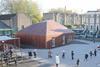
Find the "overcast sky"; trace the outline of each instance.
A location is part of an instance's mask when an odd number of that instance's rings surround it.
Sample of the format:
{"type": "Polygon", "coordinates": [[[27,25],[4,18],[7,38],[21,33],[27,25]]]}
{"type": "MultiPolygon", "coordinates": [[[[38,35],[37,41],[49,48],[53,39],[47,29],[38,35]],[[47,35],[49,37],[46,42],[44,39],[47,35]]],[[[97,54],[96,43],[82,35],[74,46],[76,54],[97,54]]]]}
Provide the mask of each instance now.
{"type": "Polygon", "coordinates": [[[46,12],[52,8],[64,8],[66,4],[66,8],[70,10],[72,10],[78,12],[85,12],[89,10],[95,10],[100,8],[100,0],[32,0],[38,3],[36,4],[38,4],[40,9],[44,12],[46,12]]]}

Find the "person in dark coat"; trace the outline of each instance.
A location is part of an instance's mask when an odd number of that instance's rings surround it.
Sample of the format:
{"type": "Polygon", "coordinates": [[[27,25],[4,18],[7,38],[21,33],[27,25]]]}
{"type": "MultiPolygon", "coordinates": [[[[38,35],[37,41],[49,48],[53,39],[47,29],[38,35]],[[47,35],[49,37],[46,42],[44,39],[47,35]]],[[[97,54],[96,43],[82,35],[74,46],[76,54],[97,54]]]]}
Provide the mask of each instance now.
{"type": "Polygon", "coordinates": [[[37,56],[37,52],[36,54],[37,50],[38,49],[34,49],[33,54],[35,59],[37,56]]]}
{"type": "Polygon", "coordinates": [[[89,59],[88,58],[88,54],[85,54],[85,60],[89,59]]]}
{"type": "Polygon", "coordinates": [[[65,51],[63,50],[62,54],[62,58],[65,58],[65,51]]]}
{"type": "Polygon", "coordinates": [[[12,49],[9,50],[10,56],[11,58],[13,54],[13,53],[12,49]]]}
{"type": "Polygon", "coordinates": [[[97,53],[96,48],[94,51],[94,54],[96,57],[97,53]]]}
{"type": "Polygon", "coordinates": [[[74,51],[71,51],[71,55],[73,61],[74,58],[74,51]]]}
{"type": "Polygon", "coordinates": [[[36,58],[36,52],[33,52],[34,58],[36,58]]]}
{"type": "Polygon", "coordinates": [[[31,51],[29,52],[28,53],[30,59],[32,56],[32,52],[31,51]]]}
{"type": "Polygon", "coordinates": [[[79,66],[80,60],[78,59],[77,58],[76,65],[79,66]]]}
{"type": "Polygon", "coordinates": [[[91,59],[93,54],[91,50],[90,53],[89,52],[91,59]]]}

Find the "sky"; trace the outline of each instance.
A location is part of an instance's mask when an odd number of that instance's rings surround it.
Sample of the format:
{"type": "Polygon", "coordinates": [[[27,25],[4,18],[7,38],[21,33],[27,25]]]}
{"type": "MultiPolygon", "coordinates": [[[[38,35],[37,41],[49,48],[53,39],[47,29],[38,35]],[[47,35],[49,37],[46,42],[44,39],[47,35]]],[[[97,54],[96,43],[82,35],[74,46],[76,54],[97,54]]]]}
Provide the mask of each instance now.
{"type": "Polygon", "coordinates": [[[42,12],[46,12],[50,10],[52,8],[64,8],[66,6],[67,11],[68,10],[72,10],[76,12],[83,13],[90,10],[95,10],[100,9],[100,0],[32,0],[34,1],[38,4],[39,8],[42,12]]]}

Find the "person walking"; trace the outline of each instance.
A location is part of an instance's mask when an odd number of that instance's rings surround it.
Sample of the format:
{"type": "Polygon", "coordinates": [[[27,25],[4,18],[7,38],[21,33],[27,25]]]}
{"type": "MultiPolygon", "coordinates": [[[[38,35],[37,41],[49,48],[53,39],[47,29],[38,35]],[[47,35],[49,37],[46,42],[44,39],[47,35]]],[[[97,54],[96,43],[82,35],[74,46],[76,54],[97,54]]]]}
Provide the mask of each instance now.
{"type": "Polygon", "coordinates": [[[51,52],[52,53],[50,49],[48,51],[48,58],[52,58],[51,52]]]}
{"type": "Polygon", "coordinates": [[[62,54],[62,58],[65,58],[65,50],[63,50],[62,54]]]}
{"type": "Polygon", "coordinates": [[[37,52],[36,54],[37,50],[38,49],[34,49],[33,54],[35,59],[37,56],[37,52]]]}
{"type": "Polygon", "coordinates": [[[91,50],[90,53],[89,52],[91,59],[93,54],[91,50]]]}
{"type": "Polygon", "coordinates": [[[56,67],[58,67],[60,63],[60,59],[57,53],[56,58],[56,67]]]}
{"type": "Polygon", "coordinates": [[[74,58],[74,51],[71,51],[71,55],[73,61],[74,58]]]}
{"type": "Polygon", "coordinates": [[[10,56],[11,58],[13,54],[13,53],[12,49],[9,50],[10,56]]]}
{"type": "Polygon", "coordinates": [[[80,60],[78,58],[76,62],[77,67],[79,66],[80,60]]]}
{"type": "Polygon", "coordinates": [[[30,51],[28,52],[29,58],[29,60],[32,56],[32,52],[30,51]]]}
{"type": "Polygon", "coordinates": [[[94,53],[94,55],[97,56],[97,52],[95,48],[94,53]]]}
{"type": "Polygon", "coordinates": [[[89,59],[88,58],[88,54],[85,54],[85,60],[89,59]]]}

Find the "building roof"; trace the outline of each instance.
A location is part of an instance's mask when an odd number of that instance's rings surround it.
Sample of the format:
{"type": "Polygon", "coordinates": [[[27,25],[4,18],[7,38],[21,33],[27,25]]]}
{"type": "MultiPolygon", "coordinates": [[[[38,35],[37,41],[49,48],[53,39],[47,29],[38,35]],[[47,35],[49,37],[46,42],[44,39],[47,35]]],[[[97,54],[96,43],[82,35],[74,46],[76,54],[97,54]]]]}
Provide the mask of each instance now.
{"type": "Polygon", "coordinates": [[[48,35],[46,36],[51,35],[54,37],[58,35],[60,35],[64,33],[73,33],[73,31],[67,28],[59,23],[56,22],[52,20],[47,20],[49,21],[43,21],[39,23],[35,24],[32,25],[20,31],[19,32],[19,33],[23,33],[33,35],[41,35],[39,36],[44,35],[48,35]]]}
{"type": "Polygon", "coordinates": [[[9,40],[17,39],[18,38],[14,38],[6,36],[0,36],[0,41],[4,41],[9,40]]]}
{"type": "Polygon", "coordinates": [[[17,15],[15,14],[3,14],[5,15],[0,15],[0,20],[8,20],[17,15]]]}
{"type": "Polygon", "coordinates": [[[5,22],[0,21],[0,30],[3,29],[11,29],[9,26],[4,23],[5,22]]]}

